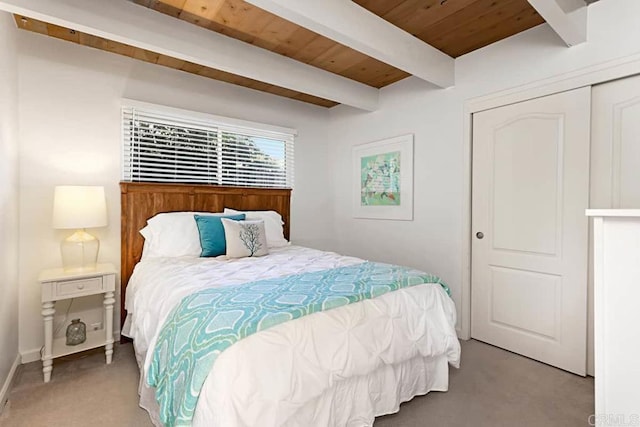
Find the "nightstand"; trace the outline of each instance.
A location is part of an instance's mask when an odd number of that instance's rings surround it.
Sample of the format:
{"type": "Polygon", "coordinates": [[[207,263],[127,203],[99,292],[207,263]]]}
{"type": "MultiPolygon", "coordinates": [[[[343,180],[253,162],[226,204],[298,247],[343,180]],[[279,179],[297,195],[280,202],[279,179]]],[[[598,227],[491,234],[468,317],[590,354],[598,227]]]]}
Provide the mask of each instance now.
{"type": "Polygon", "coordinates": [[[54,358],[63,356],[99,347],[105,346],[106,363],[110,364],[112,360],[114,338],[113,337],[113,315],[116,268],[111,264],[98,264],[95,270],[87,272],[66,272],[61,268],[42,271],[37,280],[41,283],[42,297],[42,314],[44,321],[44,349],[42,357],[44,382],[50,381],[54,358]],[[104,330],[87,331],[87,337],[85,342],[74,346],[66,346],[66,337],[53,339],[53,320],[55,312],[55,302],[60,300],[84,297],[99,294],[104,294],[104,330]]]}

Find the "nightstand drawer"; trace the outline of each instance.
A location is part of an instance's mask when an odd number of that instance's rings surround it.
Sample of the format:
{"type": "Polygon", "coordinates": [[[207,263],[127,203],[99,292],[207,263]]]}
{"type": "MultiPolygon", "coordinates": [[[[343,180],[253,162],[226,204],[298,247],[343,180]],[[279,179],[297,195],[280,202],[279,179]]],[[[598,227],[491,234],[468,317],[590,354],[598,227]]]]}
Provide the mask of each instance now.
{"type": "Polygon", "coordinates": [[[56,282],[55,291],[54,291],[57,297],[64,297],[78,295],[92,294],[101,291],[103,287],[103,281],[102,277],[98,277],[94,278],[91,278],[67,281],[56,282]]]}

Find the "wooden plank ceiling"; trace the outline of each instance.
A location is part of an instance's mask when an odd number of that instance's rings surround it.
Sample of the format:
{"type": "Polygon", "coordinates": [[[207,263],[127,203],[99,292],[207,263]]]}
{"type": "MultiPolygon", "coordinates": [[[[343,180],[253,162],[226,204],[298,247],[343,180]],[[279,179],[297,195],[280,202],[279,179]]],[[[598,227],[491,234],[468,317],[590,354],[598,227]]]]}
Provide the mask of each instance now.
{"type": "MultiPolygon", "coordinates": [[[[131,0],[140,5],[274,52],[376,88],[383,87],[407,77],[407,73],[319,35],[241,0],[131,0]]],[[[545,22],[526,0],[354,0],[359,5],[451,56],[457,57],[545,22]]],[[[335,102],[194,64],[77,31],[16,15],[16,23],[20,28],[161,65],[206,77],[326,107],[335,106],[335,102]]]]}
{"type": "Polygon", "coordinates": [[[445,53],[455,58],[543,23],[543,19],[526,0],[355,0],[356,3],[445,53]]]}

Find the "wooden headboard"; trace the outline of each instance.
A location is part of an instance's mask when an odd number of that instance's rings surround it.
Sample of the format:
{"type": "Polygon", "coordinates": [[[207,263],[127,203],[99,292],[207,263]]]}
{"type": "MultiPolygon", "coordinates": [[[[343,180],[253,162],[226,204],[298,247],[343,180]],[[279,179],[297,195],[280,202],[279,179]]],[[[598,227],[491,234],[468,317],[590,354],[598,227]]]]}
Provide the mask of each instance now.
{"type": "Polygon", "coordinates": [[[120,182],[121,192],[121,327],[126,316],[124,306],[127,284],[135,266],[141,257],[144,240],[138,231],[145,227],[147,220],[160,212],[189,211],[220,212],[225,208],[240,210],[274,210],[280,213],[284,222],[285,237],[289,240],[290,220],[290,189],[255,188],[219,186],[120,182]]]}

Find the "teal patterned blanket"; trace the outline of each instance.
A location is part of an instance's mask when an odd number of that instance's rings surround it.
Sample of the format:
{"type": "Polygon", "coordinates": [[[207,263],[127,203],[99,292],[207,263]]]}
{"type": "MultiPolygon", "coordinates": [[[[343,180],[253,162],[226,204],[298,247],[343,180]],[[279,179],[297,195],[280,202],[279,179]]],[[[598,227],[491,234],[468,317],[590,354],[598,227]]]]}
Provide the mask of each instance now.
{"type": "Polygon", "coordinates": [[[160,408],[160,420],[167,426],[190,426],[201,389],[217,357],[226,349],[236,342],[252,334],[290,320],[314,313],[377,297],[394,290],[426,283],[439,283],[448,294],[450,289],[437,277],[420,271],[394,265],[367,262],[351,266],[257,281],[236,286],[206,289],[185,297],[169,316],[158,337],[147,376],[147,383],[156,388],[156,395],[160,408]]]}

